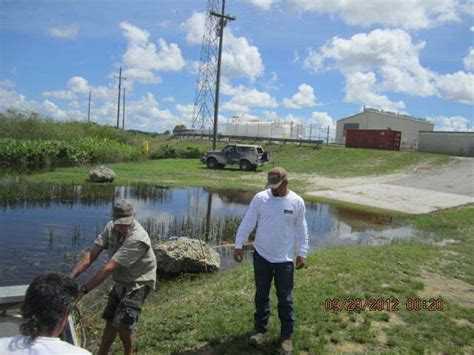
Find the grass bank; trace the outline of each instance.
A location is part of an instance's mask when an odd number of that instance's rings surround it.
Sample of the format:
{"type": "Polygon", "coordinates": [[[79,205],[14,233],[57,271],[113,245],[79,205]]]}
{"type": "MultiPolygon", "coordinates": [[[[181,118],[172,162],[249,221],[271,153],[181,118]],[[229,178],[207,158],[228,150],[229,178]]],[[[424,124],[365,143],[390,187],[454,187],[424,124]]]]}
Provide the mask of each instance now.
{"type": "MultiPolygon", "coordinates": [[[[292,188],[301,193],[314,187],[313,175],[325,176],[333,178],[366,176],[391,173],[403,171],[411,171],[422,168],[434,167],[454,161],[454,158],[442,155],[413,152],[397,152],[362,149],[347,149],[342,147],[326,146],[317,150],[313,146],[285,145],[272,144],[264,147],[272,153],[272,158],[276,164],[285,167],[290,174],[292,188]]],[[[133,163],[123,163],[107,164],[118,174],[115,184],[119,185],[141,183],[146,183],[178,187],[197,186],[215,188],[223,188],[256,191],[262,188],[265,180],[265,172],[271,168],[271,163],[259,168],[257,172],[242,172],[236,167],[230,167],[220,170],[210,170],[197,159],[164,159],[160,160],[149,160],[133,163]]],[[[24,182],[60,183],[85,183],[91,166],[83,166],[71,168],[59,168],[51,172],[23,176],[24,182]]],[[[192,140],[169,140],[169,145],[176,145],[191,146],[198,143],[192,140]]]]}
{"type": "MultiPolygon", "coordinates": [[[[326,250],[310,254],[306,268],[296,272],[295,289],[297,324],[295,336],[295,353],[347,352],[430,353],[471,353],[474,349],[473,269],[474,233],[474,206],[472,205],[409,218],[407,221],[426,233],[428,238],[434,238],[433,243],[405,242],[379,247],[345,247],[326,250]],[[389,311],[385,302],[384,310],[372,311],[329,311],[325,309],[325,299],[374,299],[391,300],[389,311]],[[407,299],[426,300],[427,309],[407,310],[407,299]],[[428,310],[434,299],[443,310],[428,310]]],[[[275,353],[277,349],[278,325],[275,296],[272,296],[272,314],[269,333],[263,350],[259,352],[247,347],[246,340],[252,331],[254,285],[251,265],[246,264],[227,274],[201,277],[193,280],[184,278],[173,282],[161,283],[146,303],[136,335],[135,349],[137,353],[160,354],[208,351],[217,354],[275,353]]],[[[99,317],[106,296],[96,296],[101,300],[88,309],[84,308],[90,350],[96,350],[103,324],[99,317]]],[[[115,352],[120,351],[120,345],[116,343],[115,352]]]]}

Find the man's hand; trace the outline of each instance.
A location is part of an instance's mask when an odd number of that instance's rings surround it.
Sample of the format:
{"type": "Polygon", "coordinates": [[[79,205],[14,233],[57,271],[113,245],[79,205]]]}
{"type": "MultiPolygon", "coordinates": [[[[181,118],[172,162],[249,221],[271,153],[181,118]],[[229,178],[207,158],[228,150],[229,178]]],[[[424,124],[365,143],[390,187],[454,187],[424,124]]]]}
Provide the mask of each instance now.
{"type": "Polygon", "coordinates": [[[243,257],[243,250],[241,249],[234,249],[234,253],[233,256],[235,261],[239,263],[242,261],[243,257]]]}
{"type": "Polygon", "coordinates": [[[299,256],[297,256],[296,261],[296,269],[302,269],[304,267],[305,263],[305,257],[299,256]]]}

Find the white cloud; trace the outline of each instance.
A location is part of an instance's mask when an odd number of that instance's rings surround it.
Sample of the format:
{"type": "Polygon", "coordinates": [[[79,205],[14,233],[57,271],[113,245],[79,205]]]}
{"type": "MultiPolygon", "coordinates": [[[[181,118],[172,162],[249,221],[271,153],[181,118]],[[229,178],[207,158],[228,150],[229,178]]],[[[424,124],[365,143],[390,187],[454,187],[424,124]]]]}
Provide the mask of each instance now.
{"type": "Polygon", "coordinates": [[[365,73],[357,72],[346,76],[346,84],[345,88],[346,92],[345,100],[349,102],[362,103],[372,107],[392,111],[399,111],[405,108],[405,104],[401,101],[393,102],[385,95],[380,95],[376,87],[376,78],[374,72],[365,73]]]}
{"type": "Polygon", "coordinates": [[[68,82],[68,88],[73,92],[80,93],[84,94],[89,92],[90,88],[88,82],[85,78],[78,76],[73,76],[68,82]]]}
{"type": "Polygon", "coordinates": [[[126,123],[126,128],[131,126],[142,130],[157,131],[163,131],[170,128],[173,128],[178,122],[175,116],[168,110],[161,110],[158,103],[153,94],[148,93],[137,101],[130,102],[127,106],[127,113],[126,117],[130,117],[126,123]]]}
{"type": "Polygon", "coordinates": [[[182,22],[181,27],[187,32],[186,39],[188,43],[193,44],[201,44],[203,39],[204,29],[206,17],[206,14],[202,12],[196,12],[183,23],[182,22]]]}
{"type": "Polygon", "coordinates": [[[357,34],[348,39],[336,37],[329,41],[318,51],[311,50],[304,62],[305,67],[316,72],[329,68],[339,69],[345,75],[356,72],[365,72],[379,70],[385,90],[425,96],[435,94],[435,88],[433,82],[434,74],[420,65],[419,58],[419,52],[425,45],[424,41],[414,45],[409,34],[401,30],[383,30],[377,29],[367,34],[363,33],[357,34]]]}
{"type": "Polygon", "coordinates": [[[179,115],[179,121],[182,123],[180,124],[184,124],[188,127],[190,127],[192,123],[194,110],[194,105],[190,104],[186,105],[178,104],[176,106],[176,110],[178,111],[179,115]]]}
{"type": "Polygon", "coordinates": [[[43,95],[46,97],[50,97],[62,100],[74,100],[76,99],[76,95],[71,91],[67,90],[59,90],[55,91],[47,91],[43,92],[43,95]]]}
{"type": "MultiPolygon", "coordinates": [[[[329,69],[339,70],[346,77],[346,100],[350,102],[356,102],[394,111],[405,108],[402,101],[394,102],[381,93],[391,92],[402,93],[417,96],[429,96],[438,95],[446,99],[467,103],[473,102],[473,77],[471,73],[459,72],[452,74],[439,74],[423,67],[419,60],[420,52],[425,46],[425,42],[413,43],[410,35],[402,30],[383,30],[377,29],[367,34],[363,33],[357,34],[348,39],[336,37],[329,41],[318,51],[310,50],[309,54],[304,61],[304,67],[317,72],[329,69]]],[[[465,65],[469,67],[471,63],[470,54],[465,59],[465,65]]]]}
{"type": "Polygon", "coordinates": [[[299,86],[298,91],[295,95],[293,95],[291,99],[287,98],[283,99],[283,105],[288,108],[299,109],[306,107],[312,107],[316,105],[316,99],[313,88],[309,85],[304,83],[299,86]]]}
{"type": "Polygon", "coordinates": [[[170,103],[174,103],[175,100],[174,97],[170,96],[166,96],[168,97],[163,98],[163,102],[170,103]]]}
{"type": "Polygon", "coordinates": [[[49,32],[52,37],[63,39],[74,39],[76,38],[78,33],[79,33],[79,27],[74,25],[71,25],[67,26],[60,26],[51,28],[49,32]]]}
{"type": "Polygon", "coordinates": [[[471,47],[470,46],[468,55],[463,59],[464,66],[466,70],[471,71],[473,71],[474,69],[474,47],[471,47]]]}
{"type": "Polygon", "coordinates": [[[235,37],[230,30],[226,30],[224,37],[224,47],[222,57],[222,73],[223,77],[230,79],[241,77],[245,77],[254,80],[264,73],[264,67],[259,50],[256,46],[251,45],[245,37],[235,37]]]}
{"type": "MultiPolygon", "coordinates": [[[[249,43],[248,39],[244,37],[237,37],[226,27],[224,33],[222,60],[222,76],[227,79],[246,78],[253,80],[262,75],[264,71],[264,65],[259,51],[257,47],[249,43]]],[[[180,25],[187,32],[186,37],[187,42],[191,44],[201,44],[202,40],[206,17],[204,13],[193,13],[193,15],[180,25]]]]}
{"type": "Polygon", "coordinates": [[[224,111],[247,112],[250,111],[250,107],[271,107],[273,108],[278,106],[276,99],[272,97],[269,93],[260,91],[242,86],[233,87],[224,81],[222,85],[222,93],[225,95],[232,96],[231,100],[222,105],[221,109],[224,111]]]}
{"type": "Polygon", "coordinates": [[[123,57],[123,64],[125,68],[123,74],[127,79],[144,83],[158,83],[162,80],[156,75],[155,71],[176,71],[180,70],[185,66],[185,62],[182,56],[181,51],[178,45],[173,43],[169,44],[161,37],[158,41],[158,45],[149,42],[149,32],[124,21],[119,25],[124,31],[124,35],[127,40],[127,49],[123,57]]]}
{"type": "Polygon", "coordinates": [[[0,88],[9,89],[11,89],[15,87],[15,83],[12,81],[8,79],[6,79],[1,81],[0,82],[0,88]]]}
{"type": "Polygon", "coordinates": [[[244,0],[247,2],[251,4],[264,10],[269,10],[274,2],[275,4],[275,0],[244,0]]]}
{"type": "Polygon", "coordinates": [[[445,99],[458,101],[462,103],[470,104],[474,104],[474,74],[460,71],[453,74],[440,75],[436,84],[440,91],[441,97],[445,98],[445,99]]]}
{"type": "Polygon", "coordinates": [[[331,129],[335,128],[335,124],[333,118],[326,112],[312,112],[312,114],[310,118],[308,123],[312,124],[314,126],[321,128],[326,128],[329,126],[331,129]]]}
{"type": "Polygon", "coordinates": [[[439,116],[435,117],[429,118],[435,125],[435,130],[450,131],[474,131],[472,124],[468,119],[462,116],[455,116],[451,117],[443,116],[439,116]]]}
{"type": "Polygon", "coordinates": [[[327,14],[341,18],[347,24],[367,27],[374,24],[380,24],[386,26],[397,27],[407,29],[421,29],[435,26],[442,23],[449,22],[459,22],[461,13],[465,12],[465,1],[455,0],[421,0],[399,1],[374,0],[366,1],[328,0],[320,0],[316,1],[304,0],[287,0],[284,2],[297,10],[327,14]]]}

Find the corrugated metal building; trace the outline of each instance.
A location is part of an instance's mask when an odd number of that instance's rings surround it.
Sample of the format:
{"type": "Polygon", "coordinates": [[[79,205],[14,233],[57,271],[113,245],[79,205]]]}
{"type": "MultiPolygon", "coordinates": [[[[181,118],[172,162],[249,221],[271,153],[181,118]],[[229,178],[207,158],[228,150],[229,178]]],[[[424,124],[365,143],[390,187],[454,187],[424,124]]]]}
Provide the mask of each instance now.
{"type": "Polygon", "coordinates": [[[420,131],[433,131],[434,124],[425,120],[404,115],[368,108],[364,108],[363,112],[341,119],[337,121],[336,136],[336,144],[345,144],[346,129],[375,129],[384,130],[389,129],[402,132],[400,147],[403,149],[416,149],[418,137],[420,131]]]}

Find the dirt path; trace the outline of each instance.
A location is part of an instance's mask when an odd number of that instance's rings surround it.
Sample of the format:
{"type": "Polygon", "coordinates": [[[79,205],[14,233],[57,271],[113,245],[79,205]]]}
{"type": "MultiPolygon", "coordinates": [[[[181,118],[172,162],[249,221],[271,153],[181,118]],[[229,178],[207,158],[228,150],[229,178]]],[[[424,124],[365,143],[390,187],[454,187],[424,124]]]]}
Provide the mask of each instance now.
{"type": "Polygon", "coordinates": [[[301,178],[308,182],[312,190],[317,190],[307,194],[334,200],[413,214],[426,213],[440,209],[453,207],[474,202],[474,158],[459,158],[456,163],[440,168],[419,172],[410,172],[371,177],[361,177],[345,179],[333,179],[321,177],[299,175],[294,178],[301,178]]]}

